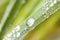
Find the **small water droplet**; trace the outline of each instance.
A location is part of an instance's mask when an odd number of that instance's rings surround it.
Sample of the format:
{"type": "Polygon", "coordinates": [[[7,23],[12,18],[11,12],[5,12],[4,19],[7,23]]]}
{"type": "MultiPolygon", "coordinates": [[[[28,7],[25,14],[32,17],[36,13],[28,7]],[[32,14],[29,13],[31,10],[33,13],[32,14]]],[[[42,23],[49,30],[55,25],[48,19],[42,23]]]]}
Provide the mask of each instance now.
{"type": "Polygon", "coordinates": [[[11,33],[7,35],[7,37],[11,37],[12,35],[12,33],[11,33]]]}
{"type": "Polygon", "coordinates": [[[35,20],[33,18],[29,18],[27,21],[27,25],[30,27],[34,24],[35,20]]]}
{"type": "Polygon", "coordinates": [[[47,7],[46,9],[48,10],[50,8],[47,7]]]}
{"type": "Polygon", "coordinates": [[[20,37],[20,32],[17,32],[16,38],[17,36],[17,38],[20,37]]]}
{"type": "Polygon", "coordinates": [[[24,34],[30,29],[26,28],[23,30],[23,34],[24,34]]]}
{"type": "Polygon", "coordinates": [[[17,25],[15,29],[17,31],[21,30],[20,29],[20,25],[17,25]]]}
{"type": "Polygon", "coordinates": [[[11,37],[7,37],[3,40],[11,40],[11,37]]]}
{"type": "Polygon", "coordinates": [[[52,7],[54,4],[55,3],[51,3],[50,7],[52,7]]]}
{"type": "Polygon", "coordinates": [[[15,33],[15,30],[13,30],[12,33],[15,33]]]}
{"type": "Polygon", "coordinates": [[[47,18],[49,17],[48,13],[43,13],[43,15],[46,19],[47,18]]]}
{"type": "Polygon", "coordinates": [[[13,38],[17,37],[16,36],[15,32],[13,35],[13,38]]]}
{"type": "Polygon", "coordinates": [[[46,15],[43,16],[46,18],[46,15]]]}
{"type": "Polygon", "coordinates": [[[57,0],[54,0],[54,4],[58,3],[57,2],[57,0]]]}

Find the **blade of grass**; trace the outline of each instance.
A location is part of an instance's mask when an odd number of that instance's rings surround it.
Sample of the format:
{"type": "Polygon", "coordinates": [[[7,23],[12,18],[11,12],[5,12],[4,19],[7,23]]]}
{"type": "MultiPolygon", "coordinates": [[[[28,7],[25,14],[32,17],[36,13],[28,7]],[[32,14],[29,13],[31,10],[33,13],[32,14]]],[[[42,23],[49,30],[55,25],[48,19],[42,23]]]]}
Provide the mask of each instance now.
{"type": "Polygon", "coordinates": [[[0,0],[0,23],[1,25],[1,20],[3,16],[5,10],[7,6],[10,1],[11,0],[0,0]]]}
{"type": "Polygon", "coordinates": [[[14,3],[15,5],[16,0],[12,1],[14,0],[10,0],[10,2],[8,6],[6,7],[6,11],[5,11],[3,16],[1,20],[0,30],[1,32],[2,27],[4,24],[9,15],[11,10],[12,10],[14,3]]]}

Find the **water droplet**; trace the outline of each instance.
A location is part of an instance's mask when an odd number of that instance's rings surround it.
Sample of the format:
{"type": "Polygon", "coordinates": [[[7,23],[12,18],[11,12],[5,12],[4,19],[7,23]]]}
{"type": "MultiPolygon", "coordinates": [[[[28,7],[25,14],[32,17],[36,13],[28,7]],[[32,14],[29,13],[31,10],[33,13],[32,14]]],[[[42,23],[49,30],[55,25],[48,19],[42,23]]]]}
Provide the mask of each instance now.
{"type": "Polygon", "coordinates": [[[55,3],[51,3],[50,7],[52,7],[54,4],[55,3]]]}
{"type": "Polygon", "coordinates": [[[7,35],[7,37],[11,37],[12,35],[12,33],[11,33],[7,35]]]}
{"type": "Polygon", "coordinates": [[[33,18],[29,18],[27,21],[27,25],[30,27],[34,24],[35,20],[33,18]]]}
{"type": "Polygon", "coordinates": [[[46,18],[46,15],[43,16],[46,18]]]}
{"type": "Polygon", "coordinates": [[[47,18],[49,17],[48,13],[43,13],[43,15],[46,19],[47,18]]]}
{"type": "Polygon", "coordinates": [[[47,7],[46,9],[48,10],[50,8],[47,7]]]}
{"type": "Polygon", "coordinates": [[[15,32],[13,35],[13,38],[17,37],[16,36],[15,32]]]}
{"type": "Polygon", "coordinates": [[[12,33],[15,33],[15,30],[13,30],[12,33]]]}
{"type": "Polygon", "coordinates": [[[3,40],[11,40],[11,37],[7,37],[3,40]]]}
{"type": "Polygon", "coordinates": [[[25,28],[25,31],[28,31],[29,29],[29,27],[25,28]]]}
{"type": "Polygon", "coordinates": [[[25,28],[25,32],[27,29],[28,28],[25,28]]]}
{"type": "Polygon", "coordinates": [[[17,36],[17,38],[20,37],[20,32],[17,32],[16,38],[17,36]]]}
{"type": "Polygon", "coordinates": [[[22,33],[24,34],[30,29],[27,28],[25,28],[22,33]]]}
{"type": "Polygon", "coordinates": [[[17,31],[21,30],[20,29],[20,25],[17,25],[15,29],[17,31]]]}
{"type": "Polygon", "coordinates": [[[57,2],[57,0],[54,0],[54,4],[58,3],[57,2]]]}

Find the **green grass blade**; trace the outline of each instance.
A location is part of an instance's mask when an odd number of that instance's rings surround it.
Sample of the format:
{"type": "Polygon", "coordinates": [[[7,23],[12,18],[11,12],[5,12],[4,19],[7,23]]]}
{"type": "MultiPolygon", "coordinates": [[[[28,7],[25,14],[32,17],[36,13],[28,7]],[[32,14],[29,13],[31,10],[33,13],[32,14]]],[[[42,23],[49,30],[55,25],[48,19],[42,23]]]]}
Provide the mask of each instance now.
{"type": "Polygon", "coordinates": [[[14,3],[15,5],[16,0],[12,1],[14,0],[10,0],[10,2],[5,11],[3,16],[1,20],[0,30],[1,32],[2,27],[7,19],[9,15],[11,10],[12,10],[14,3]]]}

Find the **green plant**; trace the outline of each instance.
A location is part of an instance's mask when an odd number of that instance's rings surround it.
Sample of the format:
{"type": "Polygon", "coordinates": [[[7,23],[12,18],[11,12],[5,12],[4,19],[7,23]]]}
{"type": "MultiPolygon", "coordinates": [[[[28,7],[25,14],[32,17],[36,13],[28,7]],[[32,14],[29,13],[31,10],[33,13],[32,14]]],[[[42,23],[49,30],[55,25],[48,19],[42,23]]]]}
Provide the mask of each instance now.
{"type": "Polygon", "coordinates": [[[26,40],[45,40],[46,35],[52,31],[55,27],[56,26],[58,26],[56,25],[60,23],[59,20],[60,22],[60,16],[59,18],[60,14],[60,0],[43,0],[45,1],[41,0],[3,0],[7,2],[0,3],[1,4],[0,9],[1,7],[0,12],[0,16],[1,14],[0,19],[1,19],[0,28],[0,40],[23,40],[21,39],[26,40]]]}

